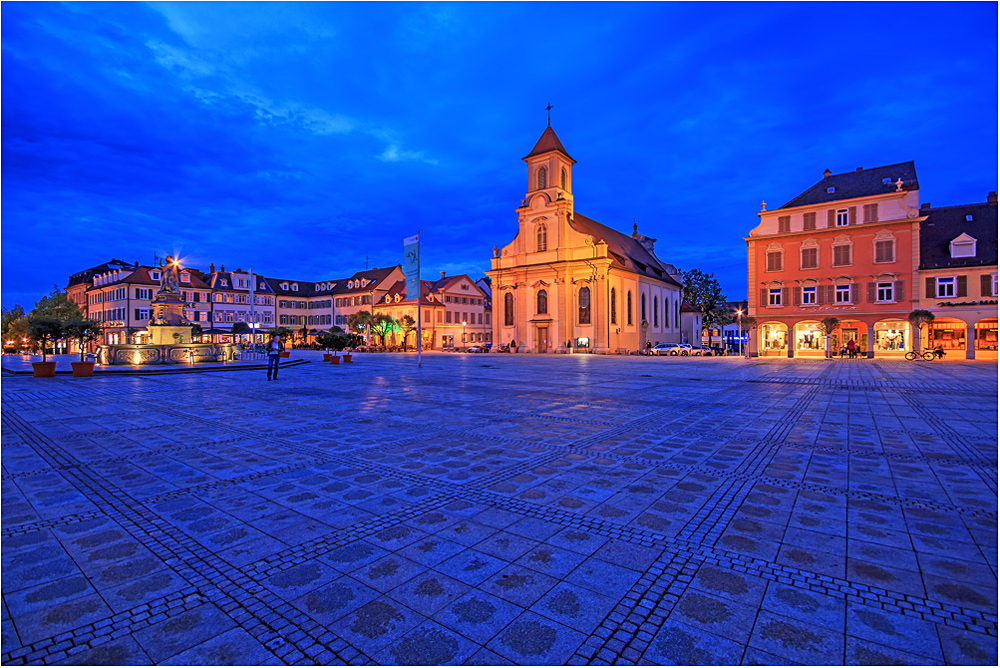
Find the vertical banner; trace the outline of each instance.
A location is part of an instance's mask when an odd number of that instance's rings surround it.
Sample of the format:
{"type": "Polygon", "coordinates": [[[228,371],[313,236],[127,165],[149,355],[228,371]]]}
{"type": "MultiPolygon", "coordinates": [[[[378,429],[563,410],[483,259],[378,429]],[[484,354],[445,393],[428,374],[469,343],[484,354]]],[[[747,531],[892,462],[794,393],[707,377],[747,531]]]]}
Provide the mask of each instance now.
{"type": "Polygon", "coordinates": [[[417,342],[417,353],[418,369],[421,365],[422,341],[420,272],[419,241],[419,230],[418,234],[404,239],[404,263],[405,287],[407,299],[416,299],[417,316],[416,320],[417,326],[416,336],[417,342]]]}

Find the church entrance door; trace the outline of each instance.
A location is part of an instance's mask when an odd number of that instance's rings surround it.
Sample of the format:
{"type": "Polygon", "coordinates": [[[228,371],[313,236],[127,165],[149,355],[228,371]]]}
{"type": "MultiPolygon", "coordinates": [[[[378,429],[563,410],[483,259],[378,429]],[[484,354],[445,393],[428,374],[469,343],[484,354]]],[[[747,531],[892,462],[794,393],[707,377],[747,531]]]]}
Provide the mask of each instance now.
{"type": "Polygon", "coordinates": [[[537,327],[537,345],[536,347],[538,352],[547,352],[548,348],[548,327],[537,327]]]}

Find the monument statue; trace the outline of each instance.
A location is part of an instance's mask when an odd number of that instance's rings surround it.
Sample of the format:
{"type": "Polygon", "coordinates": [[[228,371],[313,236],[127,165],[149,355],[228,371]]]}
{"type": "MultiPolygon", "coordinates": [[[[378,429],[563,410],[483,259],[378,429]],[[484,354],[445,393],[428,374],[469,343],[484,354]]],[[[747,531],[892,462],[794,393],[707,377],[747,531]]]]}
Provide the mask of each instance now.
{"type": "Polygon", "coordinates": [[[176,293],[179,289],[179,276],[180,262],[168,255],[165,259],[164,263],[160,268],[160,293],[176,293]]]}

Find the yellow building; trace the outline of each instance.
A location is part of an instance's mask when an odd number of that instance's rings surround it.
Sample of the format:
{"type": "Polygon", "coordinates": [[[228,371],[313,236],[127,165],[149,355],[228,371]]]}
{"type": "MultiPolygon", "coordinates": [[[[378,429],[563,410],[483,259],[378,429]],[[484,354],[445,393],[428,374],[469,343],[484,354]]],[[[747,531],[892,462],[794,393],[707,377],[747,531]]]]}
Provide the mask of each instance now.
{"type": "Polygon", "coordinates": [[[681,316],[682,286],[677,269],[657,258],[653,250],[655,240],[636,233],[625,235],[575,212],[572,185],[573,161],[551,127],[547,127],[532,151],[523,159],[527,163],[528,191],[518,210],[518,231],[512,242],[495,249],[489,273],[493,289],[493,350],[514,343],[519,352],[623,352],[643,349],[648,342],[701,342],[701,317],[681,316]]]}

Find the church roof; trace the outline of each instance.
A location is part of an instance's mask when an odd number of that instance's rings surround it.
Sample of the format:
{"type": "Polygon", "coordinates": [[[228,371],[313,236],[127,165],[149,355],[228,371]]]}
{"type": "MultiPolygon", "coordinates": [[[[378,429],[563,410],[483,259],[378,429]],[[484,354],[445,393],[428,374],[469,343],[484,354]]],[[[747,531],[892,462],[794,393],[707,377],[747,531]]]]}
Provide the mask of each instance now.
{"type": "Polygon", "coordinates": [[[592,236],[597,241],[603,241],[608,244],[608,250],[614,265],[678,287],[682,287],[676,280],[672,278],[663,263],[640,244],[637,240],[575,212],[569,222],[573,228],[582,233],[592,236]]]}
{"type": "Polygon", "coordinates": [[[575,162],[564,148],[551,126],[548,126],[543,133],[533,149],[524,159],[525,160],[534,156],[554,151],[562,152],[570,161],[575,162]]]}

